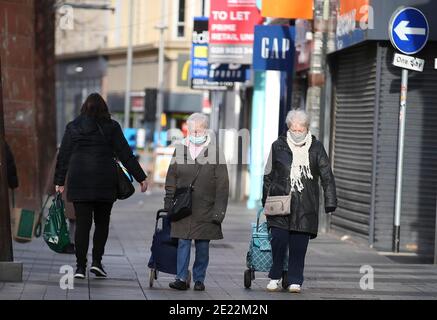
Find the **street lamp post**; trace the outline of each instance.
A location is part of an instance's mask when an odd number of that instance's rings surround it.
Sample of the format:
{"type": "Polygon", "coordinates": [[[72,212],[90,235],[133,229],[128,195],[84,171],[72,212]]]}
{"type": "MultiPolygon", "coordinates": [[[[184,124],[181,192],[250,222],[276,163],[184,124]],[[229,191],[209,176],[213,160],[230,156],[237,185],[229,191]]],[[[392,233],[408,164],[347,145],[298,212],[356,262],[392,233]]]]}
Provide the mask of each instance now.
{"type": "Polygon", "coordinates": [[[157,144],[160,145],[160,137],[162,128],[161,125],[161,116],[163,112],[163,106],[164,74],[164,33],[167,28],[165,24],[165,14],[166,2],[165,0],[161,0],[161,20],[160,24],[156,27],[160,32],[159,46],[158,69],[158,86],[157,95],[155,132],[157,136],[157,144]]]}
{"type": "Polygon", "coordinates": [[[129,7],[129,29],[128,48],[127,53],[126,76],[126,83],[124,108],[124,128],[129,128],[130,122],[130,111],[131,107],[130,105],[131,99],[130,95],[131,89],[132,74],[133,48],[133,14],[134,0],[130,0],[129,7]]]}

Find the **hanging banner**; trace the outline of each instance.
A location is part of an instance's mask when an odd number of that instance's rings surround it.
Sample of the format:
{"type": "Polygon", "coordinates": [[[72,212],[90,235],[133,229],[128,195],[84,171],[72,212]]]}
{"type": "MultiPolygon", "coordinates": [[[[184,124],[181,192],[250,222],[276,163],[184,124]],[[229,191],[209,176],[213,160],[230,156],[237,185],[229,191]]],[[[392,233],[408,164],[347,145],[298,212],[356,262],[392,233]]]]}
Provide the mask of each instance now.
{"type": "Polygon", "coordinates": [[[286,71],[291,72],[294,66],[295,48],[295,28],[286,26],[274,25],[267,26],[263,25],[259,25],[255,27],[255,35],[253,59],[253,70],[269,70],[286,71]]]}
{"type": "Polygon", "coordinates": [[[313,20],[313,0],[262,0],[262,8],[261,13],[263,17],[277,18],[300,19],[304,19],[313,20]]]}
{"type": "Polygon", "coordinates": [[[209,63],[220,63],[227,64],[231,63],[240,64],[251,64],[252,60],[254,33],[254,26],[262,22],[262,18],[256,4],[256,0],[215,0],[211,2],[210,18],[209,22],[210,42],[209,63]]]}
{"type": "Polygon", "coordinates": [[[232,82],[245,82],[248,78],[248,70],[250,69],[248,65],[232,64],[209,64],[209,81],[232,82]]]}
{"type": "Polygon", "coordinates": [[[225,82],[211,81],[208,79],[209,75],[208,52],[209,49],[208,44],[209,40],[208,25],[208,17],[194,17],[191,57],[191,88],[197,90],[226,90],[234,86],[232,82],[225,82]]]}

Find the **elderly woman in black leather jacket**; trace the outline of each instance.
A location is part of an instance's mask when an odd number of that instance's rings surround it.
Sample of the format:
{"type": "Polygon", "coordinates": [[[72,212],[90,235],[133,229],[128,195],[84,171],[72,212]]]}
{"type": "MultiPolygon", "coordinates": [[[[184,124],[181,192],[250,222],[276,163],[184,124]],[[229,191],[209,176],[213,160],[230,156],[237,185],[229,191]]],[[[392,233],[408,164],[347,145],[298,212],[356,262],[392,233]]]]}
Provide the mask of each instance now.
{"type": "Polygon", "coordinates": [[[319,197],[319,176],[324,190],[325,206],[325,213],[333,213],[337,206],[335,180],[330,165],[329,159],[322,143],[313,136],[309,129],[309,116],[302,110],[292,110],[287,117],[288,131],[273,143],[265,171],[262,203],[264,208],[268,197],[292,195],[290,207],[283,215],[268,215],[267,220],[269,229],[272,237],[271,241],[273,258],[273,265],[269,274],[270,282],[267,286],[267,290],[276,291],[280,289],[280,280],[282,276],[284,261],[287,249],[289,250],[288,279],[282,279],[287,282],[288,291],[294,293],[300,293],[304,278],[305,257],[309,240],[317,237],[318,229],[319,197]]]}

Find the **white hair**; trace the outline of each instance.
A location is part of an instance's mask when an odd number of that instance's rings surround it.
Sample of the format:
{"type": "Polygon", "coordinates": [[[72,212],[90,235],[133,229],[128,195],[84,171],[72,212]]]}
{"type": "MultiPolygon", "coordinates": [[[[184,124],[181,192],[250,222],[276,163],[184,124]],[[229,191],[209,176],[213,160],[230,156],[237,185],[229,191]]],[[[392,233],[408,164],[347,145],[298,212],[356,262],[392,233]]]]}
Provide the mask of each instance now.
{"type": "Polygon", "coordinates": [[[286,123],[289,129],[293,123],[296,123],[304,126],[308,129],[310,125],[310,118],[308,114],[304,111],[299,109],[294,109],[296,110],[291,110],[288,114],[286,118],[286,123]]]}
{"type": "Polygon", "coordinates": [[[191,115],[190,115],[188,119],[187,120],[188,127],[191,128],[191,125],[195,123],[203,125],[204,128],[208,130],[209,122],[208,116],[205,115],[200,113],[195,113],[191,115]]]}

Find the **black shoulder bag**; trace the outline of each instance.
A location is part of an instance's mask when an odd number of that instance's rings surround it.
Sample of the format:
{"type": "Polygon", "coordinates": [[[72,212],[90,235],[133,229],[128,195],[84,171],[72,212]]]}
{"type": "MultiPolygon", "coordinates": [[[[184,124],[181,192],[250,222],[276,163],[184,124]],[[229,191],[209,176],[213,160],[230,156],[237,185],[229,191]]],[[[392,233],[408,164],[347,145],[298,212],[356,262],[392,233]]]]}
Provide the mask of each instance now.
{"type": "Polygon", "coordinates": [[[168,217],[170,221],[175,222],[187,217],[192,214],[192,198],[193,186],[199,175],[201,168],[201,165],[198,169],[195,177],[191,184],[187,187],[180,188],[176,188],[171,207],[168,213],[168,217]]]}
{"type": "MultiPolygon", "coordinates": [[[[135,193],[135,188],[132,184],[133,180],[132,176],[128,173],[130,177],[127,176],[114,155],[114,160],[116,165],[117,171],[117,199],[121,200],[125,200],[131,196],[135,193]]],[[[111,146],[104,133],[100,125],[96,122],[98,128],[101,134],[107,143],[111,146]]]]}

